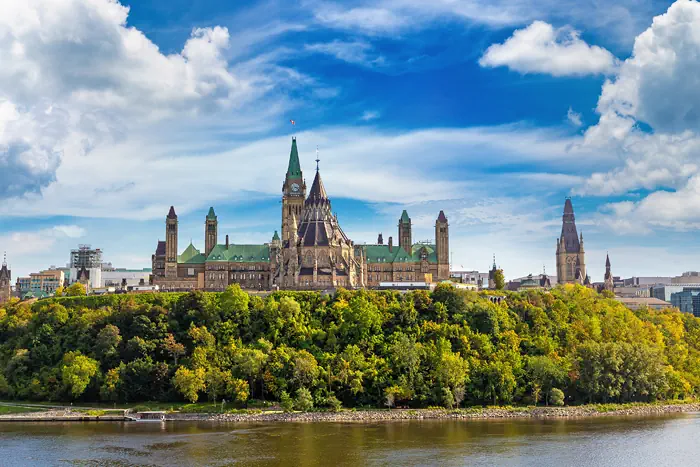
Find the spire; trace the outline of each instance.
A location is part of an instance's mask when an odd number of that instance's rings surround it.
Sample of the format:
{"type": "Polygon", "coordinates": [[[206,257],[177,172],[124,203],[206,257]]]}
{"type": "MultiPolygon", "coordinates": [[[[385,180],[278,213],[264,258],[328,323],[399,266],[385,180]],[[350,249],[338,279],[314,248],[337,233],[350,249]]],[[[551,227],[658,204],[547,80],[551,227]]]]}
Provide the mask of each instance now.
{"type": "Polygon", "coordinates": [[[278,234],[277,229],[276,231],[275,229],[274,234],[272,238],[273,241],[279,241],[280,239],[279,235],[278,234]]]}
{"type": "Polygon", "coordinates": [[[606,253],[606,261],[605,266],[606,264],[606,269],[610,269],[611,265],[609,258],[609,254],[606,253]]]}
{"type": "Polygon", "coordinates": [[[580,239],[576,229],[574,212],[571,198],[567,197],[565,201],[564,212],[562,218],[561,244],[564,246],[564,252],[569,253],[579,253],[581,249],[580,243],[582,238],[580,239]]]}
{"type": "Polygon", "coordinates": [[[176,219],[177,217],[176,212],[175,214],[174,206],[171,206],[167,216],[168,219],[176,219]]]}
{"type": "Polygon", "coordinates": [[[401,223],[410,223],[410,219],[408,215],[406,210],[403,210],[401,217],[399,221],[401,223]]]}
{"type": "Polygon", "coordinates": [[[216,216],[213,207],[210,207],[208,213],[206,217],[209,220],[216,220],[216,216]]]}
{"type": "Polygon", "coordinates": [[[315,158],[316,166],[316,172],[319,172],[319,163],[320,161],[319,156],[319,152],[318,147],[317,145],[316,152],[316,160],[315,158]]]}
{"type": "Polygon", "coordinates": [[[443,210],[440,210],[438,218],[437,217],[438,222],[445,223],[447,223],[447,219],[445,215],[443,210]]]}
{"type": "Polygon", "coordinates": [[[317,171],[308,197],[305,203],[315,203],[320,201],[325,202],[329,201],[320,175],[320,171],[317,171]]]}
{"type": "Polygon", "coordinates": [[[6,250],[3,254],[3,259],[2,266],[7,266],[7,255],[6,250]]]}
{"type": "Polygon", "coordinates": [[[493,255],[493,261],[492,270],[496,271],[495,270],[497,269],[495,257],[495,252],[493,255]]]}
{"type": "Polygon", "coordinates": [[[298,178],[302,176],[299,159],[296,141],[296,137],[293,137],[289,160],[288,169],[286,174],[287,178],[298,178]]]}

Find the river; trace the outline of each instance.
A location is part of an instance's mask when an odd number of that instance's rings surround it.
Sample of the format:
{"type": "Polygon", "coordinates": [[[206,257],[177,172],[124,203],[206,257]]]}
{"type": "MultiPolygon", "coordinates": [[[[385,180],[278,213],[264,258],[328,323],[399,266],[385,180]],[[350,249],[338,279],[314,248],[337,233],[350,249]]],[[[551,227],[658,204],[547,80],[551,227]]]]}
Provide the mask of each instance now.
{"type": "Polygon", "coordinates": [[[347,466],[356,465],[391,466],[399,465],[450,466],[612,466],[669,466],[700,465],[700,414],[682,414],[670,416],[637,418],[607,417],[561,420],[412,421],[371,424],[345,423],[301,423],[245,424],[198,422],[132,423],[0,423],[0,466],[38,465],[134,466],[211,465],[347,466]]]}

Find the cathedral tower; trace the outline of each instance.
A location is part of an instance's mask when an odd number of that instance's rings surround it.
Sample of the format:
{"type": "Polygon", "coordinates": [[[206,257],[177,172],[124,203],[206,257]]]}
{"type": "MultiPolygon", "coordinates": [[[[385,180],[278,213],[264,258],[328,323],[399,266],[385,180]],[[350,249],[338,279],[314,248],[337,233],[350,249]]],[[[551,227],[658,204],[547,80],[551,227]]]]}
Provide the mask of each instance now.
{"type": "Polygon", "coordinates": [[[283,245],[288,245],[291,239],[292,219],[292,215],[298,219],[302,218],[304,203],[306,196],[306,186],[300,166],[299,157],[297,147],[296,138],[292,138],[292,144],[289,159],[288,167],[282,189],[282,223],[281,228],[282,236],[281,240],[283,245]]]}
{"type": "Polygon", "coordinates": [[[562,219],[562,229],[560,237],[557,241],[556,252],[557,280],[559,284],[563,284],[578,283],[583,284],[587,276],[585,262],[585,252],[583,242],[583,235],[579,236],[577,232],[573,207],[571,199],[567,197],[565,203],[564,211],[562,219]]]}
{"type": "Polygon", "coordinates": [[[612,292],[614,289],[614,281],[613,276],[611,272],[611,264],[609,259],[609,255],[606,255],[606,264],[605,262],[606,270],[604,280],[603,290],[607,290],[612,292]]]}
{"type": "Polygon", "coordinates": [[[412,229],[411,220],[408,215],[406,210],[403,210],[401,217],[398,224],[399,242],[399,247],[404,249],[409,255],[412,254],[412,229]]]}
{"type": "Polygon", "coordinates": [[[210,207],[209,211],[206,217],[205,224],[205,256],[208,256],[212,250],[217,244],[218,232],[218,221],[214,211],[213,207],[210,207]]]}
{"type": "Polygon", "coordinates": [[[436,252],[438,267],[438,280],[444,280],[449,279],[450,274],[449,253],[449,226],[448,221],[443,211],[441,210],[436,220],[435,229],[436,252]]]}
{"type": "Polygon", "coordinates": [[[4,254],[2,264],[0,268],[0,304],[1,304],[7,301],[11,298],[11,271],[9,270],[7,265],[6,254],[4,254]]]}
{"type": "Polygon", "coordinates": [[[166,243],[165,272],[166,278],[177,278],[178,234],[178,219],[173,206],[172,205],[166,218],[166,243]]]}

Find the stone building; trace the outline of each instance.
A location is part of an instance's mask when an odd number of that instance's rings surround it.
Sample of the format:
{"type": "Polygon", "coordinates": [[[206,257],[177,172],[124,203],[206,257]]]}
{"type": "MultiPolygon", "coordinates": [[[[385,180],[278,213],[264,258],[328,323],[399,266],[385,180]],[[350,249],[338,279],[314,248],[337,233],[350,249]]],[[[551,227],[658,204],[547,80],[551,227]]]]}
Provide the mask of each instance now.
{"type": "Polygon", "coordinates": [[[317,164],[314,180],[308,193],[299,158],[296,138],[293,137],[287,170],[282,187],[281,237],[276,230],[270,242],[262,244],[232,245],[227,234],[225,243],[218,243],[218,219],[212,207],[205,218],[204,251],[197,249],[191,242],[182,253],[178,254],[178,219],[173,206],[166,217],[165,241],[159,241],[152,259],[152,283],[164,290],[222,290],[235,282],[247,289],[269,290],[276,289],[309,289],[322,290],[340,287],[355,288],[378,286],[381,281],[406,282],[449,279],[449,225],[444,212],[440,211],[435,224],[435,243],[412,243],[412,220],[403,212],[398,224],[399,244],[395,246],[391,237],[385,246],[381,233],[376,244],[358,245],[348,238],[334,213],[317,164]]]}
{"type": "Polygon", "coordinates": [[[611,265],[609,255],[606,254],[606,264],[605,262],[606,270],[602,290],[614,291],[614,280],[613,276],[611,272],[611,265]]]}
{"type": "Polygon", "coordinates": [[[556,252],[557,280],[558,284],[568,284],[577,283],[582,285],[591,283],[586,273],[584,242],[582,233],[578,235],[576,227],[573,206],[570,198],[566,198],[563,217],[561,236],[557,241],[556,252]]]}
{"type": "Polygon", "coordinates": [[[0,268],[0,304],[1,304],[7,301],[11,298],[11,270],[8,268],[6,254],[4,254],[2,264],[0,268]]]}

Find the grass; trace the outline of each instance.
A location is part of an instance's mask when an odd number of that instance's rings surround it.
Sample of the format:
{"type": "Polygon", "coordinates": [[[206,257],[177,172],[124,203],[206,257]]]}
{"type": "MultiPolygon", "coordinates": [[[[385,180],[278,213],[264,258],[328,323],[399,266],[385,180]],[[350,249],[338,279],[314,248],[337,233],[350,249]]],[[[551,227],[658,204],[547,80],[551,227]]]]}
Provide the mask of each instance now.
{"type": "Polygon", "coordinates": [[[6,415],[22,413],[35,412],[40,412],[44,409],[36,408],[25,407],[15,406],[8,406],[0,405],[0,415],[6,415]]]}

